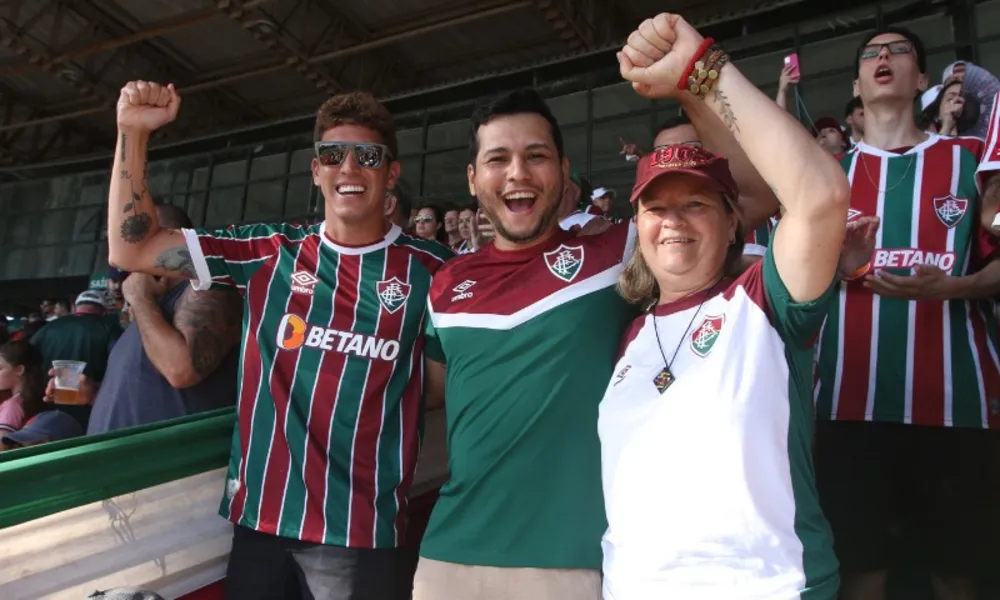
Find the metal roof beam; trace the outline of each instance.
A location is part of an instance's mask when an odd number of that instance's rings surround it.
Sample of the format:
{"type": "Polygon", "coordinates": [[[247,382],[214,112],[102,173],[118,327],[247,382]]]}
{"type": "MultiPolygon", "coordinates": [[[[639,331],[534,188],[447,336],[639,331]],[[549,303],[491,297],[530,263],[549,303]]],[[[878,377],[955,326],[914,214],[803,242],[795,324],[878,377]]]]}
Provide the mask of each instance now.
{"type": "Polygon", "coordinates": [[[534,4],[556,36],[572,50],[591,49],[602,46],[615,37],[623,19],[615,0],[534,0],[534,4]]]}
{"type": "MultiPolygon", "coordinates": [[[[195,78],[195,67],[184,62],[183,55],[172,48],[163,40],[149,40],[149,43],[136,46],[127,50],[154,65],[163,68],[163,73],[146,73],[144,78],[153,79],[161,76],[181,87],[185,81],[189,81],[195,78]],[[168,47],[163,50],[160,45],[168,47]]],[[[108,13],[96,6],[89,0],[79,0],[72,5],[74,11],[87,21],[93,23],[109,36],[121,36],[132,30],[126,23],[128,18],[108,13]]],[[[214,110],[214,118],[218,119],[228,115],[241,115],[247,118],[259,118],[265,116],[262,112],[251,106],[242,98],[225,90],[218,90],[216,99],[223,103],[223,107],[214,110]]],[[[109,44],[107,49],[114,48],[119,51],[124,49],[124,45],[109,44]]]]}
{"type": "Polygon", "coordinates": [[[272,50],[284,55],[286,65],[300,74],[316,87],[320,91],[332,94],[344,88],[343,84],[337,80],[324,69],[309,64],[307,55],[277,31],[275,21],[268,13],[256,8],[247,8],[245,3],[240,0],[217,0],[217,9],[244,28],[249,34],[272,50]],[[274,28],[261,26],[261,19],[274,24],[274,28]]]}

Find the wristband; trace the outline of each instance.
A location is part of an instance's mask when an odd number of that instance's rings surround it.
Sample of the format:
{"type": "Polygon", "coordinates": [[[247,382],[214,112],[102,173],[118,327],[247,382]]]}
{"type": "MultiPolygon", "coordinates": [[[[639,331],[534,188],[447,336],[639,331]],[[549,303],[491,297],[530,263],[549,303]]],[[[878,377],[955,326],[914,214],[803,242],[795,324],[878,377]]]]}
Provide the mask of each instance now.
{"type": "Polygon", "coordinates": [[[852,281],[858,279],[869,272],[871,265],[870,261],[863,265],[850,274],[845,274],[840,277],[846,281],[852,281]]]}
{"type": "Polygon", "coordinates": [[[688,80],[695,68],[695,64],[714,43],[714,38],[705,38],[697,50],[693,55],[687,67],[681,76],[677,84],[677,89],[682,91],[689,88],[688,80]]]}

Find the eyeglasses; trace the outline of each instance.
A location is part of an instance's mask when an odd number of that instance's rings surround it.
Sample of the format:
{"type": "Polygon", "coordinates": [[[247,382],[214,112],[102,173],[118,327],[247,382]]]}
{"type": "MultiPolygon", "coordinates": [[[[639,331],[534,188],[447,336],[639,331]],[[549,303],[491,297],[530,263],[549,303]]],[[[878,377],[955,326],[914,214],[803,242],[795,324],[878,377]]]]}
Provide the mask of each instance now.
{"type": "Polygon", "coordinates": [[[860,57],[863,60],[869,60],[875,58],[880,55],[883,48],[888,48],[889,53],[893,55],[904,55],[913,52],[914,48],[912,42],[905,40],[899,40],[880,44],[870,44],[865,46],[862,51],[860,57]]]}
{"type": "Polygon", "coordinates": [[[330,141],[321,141],[315,143],[316,156],[320,164],[324,166],[340,166],[346,159],[348,152],[353,151],[355,162],[363,168],[374,169],[380,168],[387,157],[391,160],[391,153],[387,146],[381,144],[367,143],[357,143],[330,141]]]}
{"type": "Polygon", "coordinates": [[[432,222],[434,221],[434,217],[428,216],[419,216],[414,219],[415,224],[416,223],[427,223],[432,222]]]}

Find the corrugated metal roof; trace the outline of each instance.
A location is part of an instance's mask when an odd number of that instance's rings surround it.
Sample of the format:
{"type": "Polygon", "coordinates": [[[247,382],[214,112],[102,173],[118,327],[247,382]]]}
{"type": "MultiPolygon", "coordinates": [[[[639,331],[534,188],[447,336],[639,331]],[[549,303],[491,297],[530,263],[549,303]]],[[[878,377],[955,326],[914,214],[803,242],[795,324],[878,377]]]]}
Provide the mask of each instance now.
{"type": "MultiPolygon", "coordinates": [[[[29,100],[14,108],[16,121],[0,125],[0,138],[20,128],[43,126],[43,136],[59,130],[60,123],[81,125],[62,144],[49,144],[47,154],[32,157],[31,161],[48,161],[92,152],[114,142],[102,133],[113,124],[113,98],[126,80],[157,78],[168,72],[182,85],[186,112],[197,110],[205,114],[186,115],[170,128],[173,140],[194,137],[251,120],[266,121],[310,111],[335,88],[315,85],[328,79],[343,88],[373,87],[381,97],[399,97],[614,48],[640,19],[668,7],[680,7],[701,19],[713,17],[713,11],[750,11],[799,0],[774,0],[750,3],[734,0],[639,0],[608,2],[601,0],[546,0],[575,8],[546,16],[533,0],[369,0],[359,3],[317,0],[90,0],[66,3],[33,21],[44,2],[25,2],[9,28],[22,39],[0,44],[0,84],[29,100]],[[69,57],[52,68],[38,68],[14,50],[19,42],[53,57],[69,52],[69,57]],[[560,40],[561,31],[599,31],[592,48],[579,50],[581,39],[560,40]],[[47,48],[49,32],[54,22],[63,23],[59,43],[47,48]],[[580,12],[593,22],[571,24],[562,21],[580,12]],[[601,26],[617,22],[619,31],[601,26]],[[45,116],[25,120],[34,112],[45,116]]],[[[0,139],[0,168],[24,161],[11,155],[31,152],[31,135],[21,135],[6,152],[0,139]]]]}

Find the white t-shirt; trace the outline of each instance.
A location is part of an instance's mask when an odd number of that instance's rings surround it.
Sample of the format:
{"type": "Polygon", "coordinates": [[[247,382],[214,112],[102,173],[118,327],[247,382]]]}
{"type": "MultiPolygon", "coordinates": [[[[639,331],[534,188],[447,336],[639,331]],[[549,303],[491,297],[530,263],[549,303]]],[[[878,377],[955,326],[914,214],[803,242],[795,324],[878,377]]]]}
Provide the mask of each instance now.
{"type": "Polygon", "coordinates": [[[812,466],[812,343],[824,319],[831,293],[812,303],[795,303],[789,298],[769,252],[737,279],[720,282],[713,290],[661,307],[637,319],[625,336],[622,355],[600,406],[599,431],[602,447],[602,479],[609,527],[604,537],[604,600],[649,600],[653,599],[714,600],[783,599],[834,600],[840,587],[831,531],[819,507],[812,466]],[[654,380],[665,367],[653,323],[654,317],[664,355],[670,363],[675,380],[660,393],[654,380]]]}
{"type": "Polygon", "coordinates": [[[575,226],[583,227],[585,225],[591,220],[595,218],[600,218],[596,215],[580,211],[578,211],[564,218],[560,222],[560,227],[564,230],[570,231],[575,226]]]}

